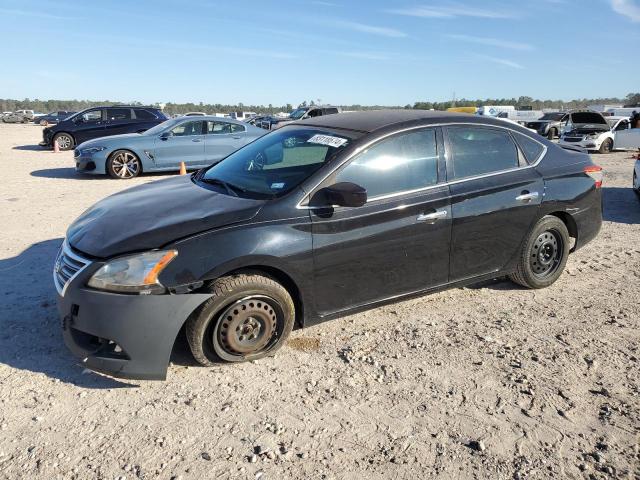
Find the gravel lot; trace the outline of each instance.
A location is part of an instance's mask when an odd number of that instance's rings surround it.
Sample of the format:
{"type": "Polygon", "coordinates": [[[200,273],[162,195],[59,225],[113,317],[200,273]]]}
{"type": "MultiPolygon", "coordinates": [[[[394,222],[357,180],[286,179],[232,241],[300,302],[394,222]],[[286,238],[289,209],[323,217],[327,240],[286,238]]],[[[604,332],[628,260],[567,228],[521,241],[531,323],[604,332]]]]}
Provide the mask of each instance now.
{"type": "Polygon", "coordinates": [[[126,182],[74,174],[72,152],[55,154],[40,149],[41,126],[0,124],[0,162],[3,172],[0,193],[0,437],[0,478],[146,478],[336,479],[473,478],[640,478],[640,348],[640,204],[630,188],[633,161],[628,152],[594,156],[605,169],[605,222],[598,239],[570,257],[564,276],[550,289],[532,292],[502,280],[407,301],[297,332],[275,358],[254,363],[208,369],[193,365],[184,338],[178,338],[167,382],[119,381],[88,372],[77,365],[62,343],[51,275],[53,260],[68,224],[95,201],[130,186],[163,177],[154,175],[126,182]]]}

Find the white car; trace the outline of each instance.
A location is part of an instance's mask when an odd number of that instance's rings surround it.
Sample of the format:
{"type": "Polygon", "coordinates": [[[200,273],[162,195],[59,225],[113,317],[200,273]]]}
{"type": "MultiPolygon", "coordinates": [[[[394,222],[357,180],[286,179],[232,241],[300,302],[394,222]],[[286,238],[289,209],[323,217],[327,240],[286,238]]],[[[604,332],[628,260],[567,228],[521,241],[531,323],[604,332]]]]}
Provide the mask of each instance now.
{"type": "Polygon", "coordinates": [[[494,117],[505,122],[517,125],[527,129],[528,130],[532,133],[537,134],[537,130],[530,128],[527,127],[516,121],[509,118],[503,117],[494,117]]]}
{"type": "MultiPolygon", "coordinates": [[[[568,124],[560,138],[559,145],[580,147],[589,151],[597,151],[600,153],[610,153],[614,148],[614,135],[617,131],[624,130],[629,128],[629,117],[605,117],[598,112],[588,111],[572,112],[571,124],[568,124]]],[[[615,148],[619,148],[617,144],[615,148]]]]}
{"type": "Polygon", "coordinates": [[[640,149],[640,127],[638,128],[628,129],[617,131],[615,133],[614,141],[614,145],[616,149],[632,150],[640,149]]]}

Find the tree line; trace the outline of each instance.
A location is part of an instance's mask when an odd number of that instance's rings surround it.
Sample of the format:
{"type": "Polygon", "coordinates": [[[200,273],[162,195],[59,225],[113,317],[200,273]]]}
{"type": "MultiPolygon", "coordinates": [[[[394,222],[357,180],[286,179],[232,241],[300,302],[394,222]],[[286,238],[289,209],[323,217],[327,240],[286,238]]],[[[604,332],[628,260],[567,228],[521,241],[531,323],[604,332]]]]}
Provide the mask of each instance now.
{"type": "MultiPolygon", "coordinates": [[[[547,109],[556,109],[561,110],[583,108],[595,104],[621,104],[635,106],[640,104],[640,93],[631,93],[623,98],[610,97],[603,98],[564,100],[542,100],[523,95],[518,98],[473,99],[461,99],[442,102],[420,101],[403,106],[365,105],[341,105],[343,110],[366,110],[386,108],[425,109],[443,110],[456,106],[513,105],[517,107],[529,106],[536,110],[547,109]]],[[[13,111],[21,109],[29,109],[37,112],[46,113],[60,110],[77,111],[96,106],[124,104],[137,105],[144,105],[140,102],[134,101],[129,102],[78,100],[43,100],[26,98],[22,100],[8,99],[0,99],[0,111],[13,111]]],[[[280,112],[289,112],[294,109],[294,104],[276,105],[247,105],[240,103],[234,105],[217,103],[213,104],[201,103],[169,103],[163,104],[163,111],[169,115],[198,111],[208,113],[228,113],[234,111],[250,111],[262,114],[272,114],[280,112]]],[[[302,102],[297,106],[301,107],[314,105],[322,103],[318,98],[317,102],[313,100],[302,102]]]]}

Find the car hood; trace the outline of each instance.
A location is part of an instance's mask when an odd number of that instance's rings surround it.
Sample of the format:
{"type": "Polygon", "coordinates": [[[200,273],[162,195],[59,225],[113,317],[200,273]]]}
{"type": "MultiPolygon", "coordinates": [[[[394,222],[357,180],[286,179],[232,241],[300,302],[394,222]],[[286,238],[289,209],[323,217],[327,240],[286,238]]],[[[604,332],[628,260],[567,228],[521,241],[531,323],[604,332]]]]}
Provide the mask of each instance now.
{"type": "Polygon", "coordinates": [[[97,138],[89,140],[81,144],[79,148],[89,147],[96,146],[108,146],[120,143],[124,141],[128,142],[135,141],[139,139],[141,140],[145,138],[145,136],[141,134],[137,133],[129,133],[127,134],[123,134],[97,138]]]}
{"type": "Polygon", "coordinates": [[[257,214],[265,201],[234,197],[215,192],[195,185],[187,174],[131,188],[101,200],[83,213],[67,230],[67,241],[74,248],[83,253],[95,258],[107,258],[126,253],[158,248],[177,239],[227,225],[249,220],[257,214]]]}

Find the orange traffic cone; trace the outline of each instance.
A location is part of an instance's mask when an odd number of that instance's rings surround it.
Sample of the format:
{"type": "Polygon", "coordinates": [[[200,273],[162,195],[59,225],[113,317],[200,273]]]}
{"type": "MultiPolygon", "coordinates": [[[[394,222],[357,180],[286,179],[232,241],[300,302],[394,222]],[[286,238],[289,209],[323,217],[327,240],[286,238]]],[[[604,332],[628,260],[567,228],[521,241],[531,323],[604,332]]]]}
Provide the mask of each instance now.
{"type": "Polygon", "coordinates": [[[58,153],[60,152],[59,145],[57,140],[55,140],[54,143],[54,148],[53,153],[58,153]]]}
{"type": "Polygon", "coordinates": [[[181,162],[180,163],[180,175],[185,175],[187,174],[185,162],[183,161],[181,162]]]}

